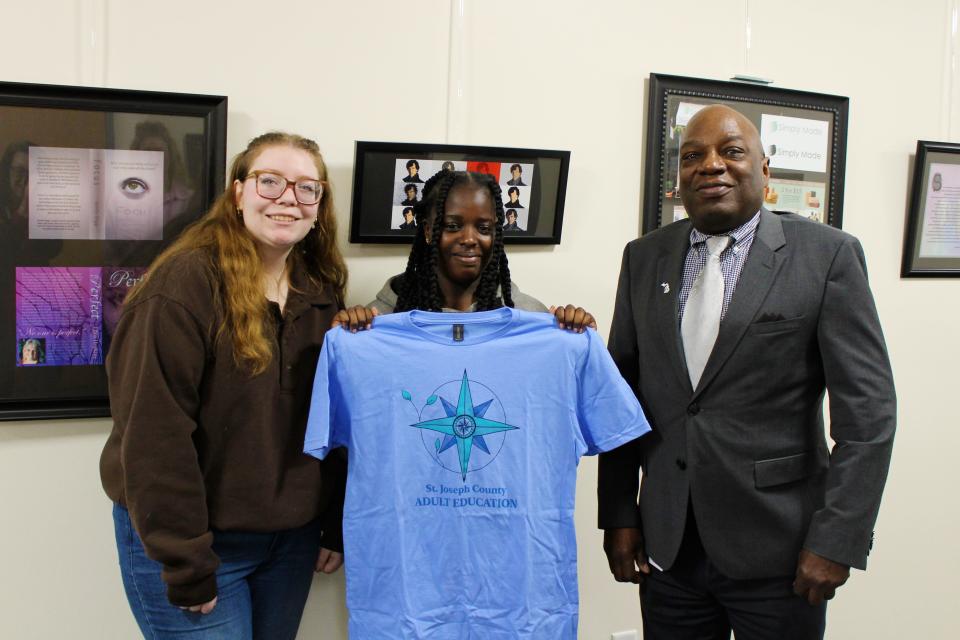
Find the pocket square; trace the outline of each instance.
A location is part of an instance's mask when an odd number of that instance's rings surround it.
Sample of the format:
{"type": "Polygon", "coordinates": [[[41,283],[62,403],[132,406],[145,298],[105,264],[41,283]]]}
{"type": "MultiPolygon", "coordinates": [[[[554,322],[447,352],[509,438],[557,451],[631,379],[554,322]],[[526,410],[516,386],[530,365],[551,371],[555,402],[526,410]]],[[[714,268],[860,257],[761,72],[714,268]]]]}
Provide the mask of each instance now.
{"type": "Polygon", "coordinates": [[[766,312],[758,317],[755,322],[757,323],[772,322],[784,320],[783,314],[766,312]]]}

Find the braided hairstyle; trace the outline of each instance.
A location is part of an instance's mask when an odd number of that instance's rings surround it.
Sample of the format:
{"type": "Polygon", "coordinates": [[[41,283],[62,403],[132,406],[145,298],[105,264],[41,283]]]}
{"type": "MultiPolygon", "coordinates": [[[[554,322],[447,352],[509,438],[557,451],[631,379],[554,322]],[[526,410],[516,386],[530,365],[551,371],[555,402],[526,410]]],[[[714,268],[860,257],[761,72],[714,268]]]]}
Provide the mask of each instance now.
{"type": "Polygon", "coordinates": [[[505,306],[513,307],[508,261],[503,242],[504,210],[500,188],[495,178],[487,174],[462,171],[442,170],[427,180],[422,190],[423,198],[414,207],[417,229],[405,272],[392,284],[399,297],[394,311],[422,310],[439,312],[447,305],[439,285],[437,271],[440,258],[438,248],[439,238],[442,233],[446,202],[451,189],[462,186],[475,186],[489,190],[495,209],[495,232],[490,256],[481,273],[474,297],[477,311],[483,311],[505,306]],[[426,235],[428,225],[432,231],[432,242],[428,242],[426,235]]]}

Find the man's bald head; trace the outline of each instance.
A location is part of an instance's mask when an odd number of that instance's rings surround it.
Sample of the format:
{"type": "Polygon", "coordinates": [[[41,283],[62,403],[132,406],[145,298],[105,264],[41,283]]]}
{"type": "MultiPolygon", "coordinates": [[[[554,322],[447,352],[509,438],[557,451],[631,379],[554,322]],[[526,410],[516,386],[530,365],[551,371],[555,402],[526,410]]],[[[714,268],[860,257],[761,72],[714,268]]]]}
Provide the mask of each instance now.
{"type": "Polygon", "coordinates": [[[738,124],[744,135],[751,136],[756,143],[756,147],[759,151],[762,157],[764,155],[759,132],[755,125],[748,118],[738,111],[726,105],[720,104],[715,104],[704,107],[691,117],[684,132],[684,140],[688,137],[691,129],[696,130],[699,120],[704,119],[714,119],[731,118],[738,124]]]}

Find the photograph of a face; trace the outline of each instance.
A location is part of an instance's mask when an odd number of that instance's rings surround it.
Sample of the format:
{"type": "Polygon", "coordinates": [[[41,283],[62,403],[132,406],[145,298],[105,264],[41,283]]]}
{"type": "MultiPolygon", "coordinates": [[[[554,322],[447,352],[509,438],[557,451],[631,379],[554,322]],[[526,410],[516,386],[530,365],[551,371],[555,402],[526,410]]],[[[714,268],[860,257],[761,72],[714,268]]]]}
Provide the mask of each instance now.
{"type": "Polygon", "coordinates": [[[511,223],[508,219],[503,228],[513,236],[525,232],[528,218],[524,201],[528,203],[533,181],[533,164],[486,161],[460,161],[401,158],[396,161],[396,167],[391,222],[391,229],[413,235],[417,229],[414,207],[422,198],[425,181],[437,173],[445,170],[466,171],[486,174],[496,178],[501,189],[506,217],[514,216],[511,223]],[[524,171],[527,177],[524,182],[524,171]]]}
{"type": "Polygon", "coordinates": [[[423,197],[422,191],[427,180],[438,171],[447,170],[467,170],[467,163],[463,161],[436,161],[427,159],[407,158],[397,158],[394,176],[394,195],[391,210],[391,220],[390,225],[392,230],[412,235],[416,230],[414,207],[423,197]]]}
{"type": "Polygon", "coordinates": [[[504,208],[504,237],[506,242],[525,243],[558,243],[560,235],[569,152],[558,151],[433,145],[427,146],[387,143],[358,142],[351,233],[351,242],[403,243],[412,241],[417,231],[417,205],[424,200],[426,182],[441,171],[466,171],[490,175],[500,187],[504,208]]]}

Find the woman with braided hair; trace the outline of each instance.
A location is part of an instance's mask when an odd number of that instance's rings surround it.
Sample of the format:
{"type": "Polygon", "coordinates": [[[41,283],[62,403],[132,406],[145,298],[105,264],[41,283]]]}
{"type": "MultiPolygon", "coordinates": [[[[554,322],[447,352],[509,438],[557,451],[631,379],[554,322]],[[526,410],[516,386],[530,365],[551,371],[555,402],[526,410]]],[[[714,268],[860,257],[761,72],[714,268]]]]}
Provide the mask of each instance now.
{"type": "MultiPolygon", "coordinates": [[[[483,311],[506,306],[528,311],[549,311],[541,302],[521,292],[511,280],[507,257],[503,243],[504,209],[500,188],[495,179],[487,174],[450,170],[437,173],[428,180],[422,189],[423,197],[414,207],[417,223],[417,231],[404,273],[389,279],[377,296],[367,307],[357,306],[337,312],[333,323],[354,331],[370,327],[376,314],[418,309],[429,311],[483,311]]],[[[593,316],[580,307],[550,307],[562,327],[579,332],[596,325],[593,316]]]]}

